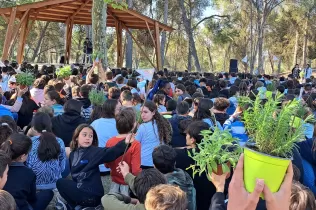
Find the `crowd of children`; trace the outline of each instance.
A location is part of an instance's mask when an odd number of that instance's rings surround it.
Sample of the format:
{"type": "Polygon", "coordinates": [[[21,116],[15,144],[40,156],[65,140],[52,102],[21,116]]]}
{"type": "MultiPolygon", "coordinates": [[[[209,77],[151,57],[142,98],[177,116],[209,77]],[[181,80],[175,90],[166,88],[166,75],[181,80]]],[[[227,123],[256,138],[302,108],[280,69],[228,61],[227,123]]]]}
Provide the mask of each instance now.
{"type": "Polygon", "coordinates": [[[16,65],[5,62],[6,66],[0,69],[2,73],[0,116],[0,210],[90,209],[125,210],[252,210],[256,209],[281,210],[295,210],[316,209],[315,199],[316,191],[316,165],[314,137],[314,123],[304,124],[306,140],[298,143],[294,153],[295,158],[289,166],[283,182],[278,192],[272,193],[262,180],[257,180],[254,192],[248,194],[243,183],[243,155],[241,155],[235,170],[227,180],[227,173],[220,175],[203,173],[195,176],[189,166],[196,163],[191,157],[193,150],[199,152],[197,145],[203,141],[201,131],[217,127],[222,130],[228,129],[243,145],[248,141],[248,136],[240,117],[243,113],[238,108],[238,96],[249,95],[252,99],[258,93],[264,102],[266,94],[284,93],[283,101],[295,99],[301,100],[307,112],[316,115],[316,80],[311,76],[302,83],[298,81],[298,73],[291,74],[286,77],[272,77],[268,75],[259,75],[228,73],[218,74],[204,73],[174,72],[166,70],[155,73],[151,81],[146,81],[141,75],[128,69],[115,69],[104,71],[98,63],[87,69],[72,67],[72,75],[68,78],[56,78],[54,67],[43,66],[41,70],[36,66],[25,63],[15,69],[16,65]],[[16,73],[27,69],[37,78],[32,86],[21,89],[15,78],[16,73]],[[105,100],[103,104],[93,105],[88,95],[93,89],[103,93],[105,100]],[[262,193],[265,199],[259,198],[262,193]]]}

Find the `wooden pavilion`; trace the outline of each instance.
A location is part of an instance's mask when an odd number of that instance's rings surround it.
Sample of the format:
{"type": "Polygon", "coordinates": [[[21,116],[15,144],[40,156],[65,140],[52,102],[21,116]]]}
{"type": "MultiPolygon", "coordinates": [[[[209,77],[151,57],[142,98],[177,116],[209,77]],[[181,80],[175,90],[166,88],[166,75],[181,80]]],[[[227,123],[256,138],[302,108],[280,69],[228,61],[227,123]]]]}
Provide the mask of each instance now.
{"type": "MultiPolygon", "coordinates": [[[[87,25],[91,25],[92,23],[91,13],[93,0],[44,0],[44,1],[7,8],[0,8],[0,14],[8,24],[2,54],[2,60],[8,59],[9,53],[19,33],[17,57],[17,62],[21,63],[23,60],[24,49],[27,37],[35,20],[44,21],[66,23],[66,29],[65,59],[68,64],[70,59],[72,31],[74,24],[87,25]]],[[[138,47],[154,68],[162,70],[160,48],[160,33],[163,31],[172,32],[173,28],[159,22],[130,9],[118,10],[120,9],[115,9],[108,5],[107,10],[107,27],[116,27],[117,43],[117,66],[122,68],[123,62],[122,35],[123,28],[131,36],[138,47]],[[130,31],[129,29],[143,30],[147,29],[154,44],[156,60],[156,65],[152,62],[141,46],[140,44],[130,31]]]]}

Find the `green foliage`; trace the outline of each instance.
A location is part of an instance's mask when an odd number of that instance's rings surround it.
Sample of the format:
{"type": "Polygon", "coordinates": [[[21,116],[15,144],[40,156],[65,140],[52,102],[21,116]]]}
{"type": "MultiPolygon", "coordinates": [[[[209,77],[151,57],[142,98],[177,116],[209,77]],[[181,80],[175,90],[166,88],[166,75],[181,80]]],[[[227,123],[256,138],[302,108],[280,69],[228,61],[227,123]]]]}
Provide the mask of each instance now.
{"type": "Polygon", "coordinates": [[[67,66],[63,67],[59,69],[57,69],[56,74],[59,78],[65,78],[69,77],[72,73],[71,71],[71,67],[70,66],[67,66]]]}
{"type": "Polygon", "coordinates": [[[98,91],[94,89],[91,92],[90,90],[89,97],[90,100],[92,105],[97,106],[102,106],[104,104],[105,100],[105,96],[103,92],[102,91],[98,91]]]}
{"type": "Polygon", "coordinates": [[[285,158],[288,158],[292,156],[292,150],[296,143],[304,138],[304,129],[303,124],[311,117],[307,117],[304,121],[295,122],[296,129],[293,128],[296,114],[297,114],[300,109],[300,101],[296,100],[291,101],[281,106],[282,94],[277,93],[274,98],[271,96],[267,96],[267,101],[264,105],[260,97],[260,92],[252,103],[252,106],[243,112],[243,121],[251,141],[255,143],[256,150],[260,152],[274,156],[285,158]]]}
{"type": "Polygon", "coordinates": [[[201,143],[197,145],[199,152],[197,152],[194,148],[192,156],[189,152],[189,156],[195,161],[195,165],[191,165],[188,169],[193,169],[193,178],[197,174],[201,175],[204,172],[211,174],[213,171],[217,172],[217,166],[222,164],[223,173],[229,172],[230,170],[226,163],[230,162],[233,167],[235,167],[240,155],[242,151],[241,147],[235,142],[238,142],[238,139],[232,137],[232,136],[228,130],[222,131],[218,128],[215,128],[214,132],[207,130],[201,131],[201,135],[203,136],[201,143]]]}
{"type": "Polygon", "coordinates": [[[105,3],[111,5],[114,9],[118,9],[123,10],[128,8],[128,5],[126,4],[127,3],[121,0],[104,0],[105,3]]]}
{"type": "Polygon", "coordinates": [[[28,72],[23,72],[16,75],[16,82],[21,85],[30,86],[32,85],[35,79],[35,77],[33,76],[34,75],[28,72]]]}

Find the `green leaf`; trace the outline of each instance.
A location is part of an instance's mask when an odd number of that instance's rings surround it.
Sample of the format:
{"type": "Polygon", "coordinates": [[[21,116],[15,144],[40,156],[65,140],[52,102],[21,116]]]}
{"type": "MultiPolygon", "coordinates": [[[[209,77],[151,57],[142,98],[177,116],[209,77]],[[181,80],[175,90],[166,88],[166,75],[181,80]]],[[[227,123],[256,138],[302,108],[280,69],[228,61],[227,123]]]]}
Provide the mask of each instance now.
{"type": "Polygon", "coordinates": [[[230,172],[230,168],[228,167],[226,163],[225,163],[223,164],[222,165],[223,173],[230,172]]]}

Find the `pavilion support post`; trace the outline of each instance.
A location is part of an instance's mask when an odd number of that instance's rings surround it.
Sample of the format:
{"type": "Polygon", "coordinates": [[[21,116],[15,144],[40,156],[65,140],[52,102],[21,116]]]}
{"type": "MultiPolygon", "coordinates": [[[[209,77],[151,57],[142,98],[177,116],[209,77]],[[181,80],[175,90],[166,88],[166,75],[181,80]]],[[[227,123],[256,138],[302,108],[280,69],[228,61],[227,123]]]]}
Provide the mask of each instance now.
{"type": "Polygon", "coordinates": [[[117,44],[117,67],[122,67],[123,65],[123,59],[122,42],[122,22],[120,21],[116,21],[116,28],[117,44]]]}
{"type": "Polygon", "coordinates": [[[156,42],[155,47],[156,56],[157,70],[156,68],[157,71],[162,70],[161,54],[160,37],[159,23],[157,22],[155,22],[155,38],[156,42]]]}
{"type": "Polygon", "coordinates": [[[24,54],[25,44],[29,30],[29,14],[26,14],[26,17],[22,20],[21,25],[19,40],[17,55],[17,61],[20,65],[22,63],[24,58],[24,54]]]}
{"type": "Polygon", "coordinates": [[[14,6],[11,10],[10,17],[7,28],[4,44],[2,55],[2,60],[7,60],[9,56],[9,48],[12,40],[12,36],[14,25],[14,20],[15,22],[17,8],[15,7],[14,6]]]}
{"type": "Polygon", "coordinates": [[[68,65],[70,60],[71,46],[72,33],[73,27],[74,19],[72,18],[68,18],[66,22],[66,35],[65,52],[65,61],[68,65]]]}

